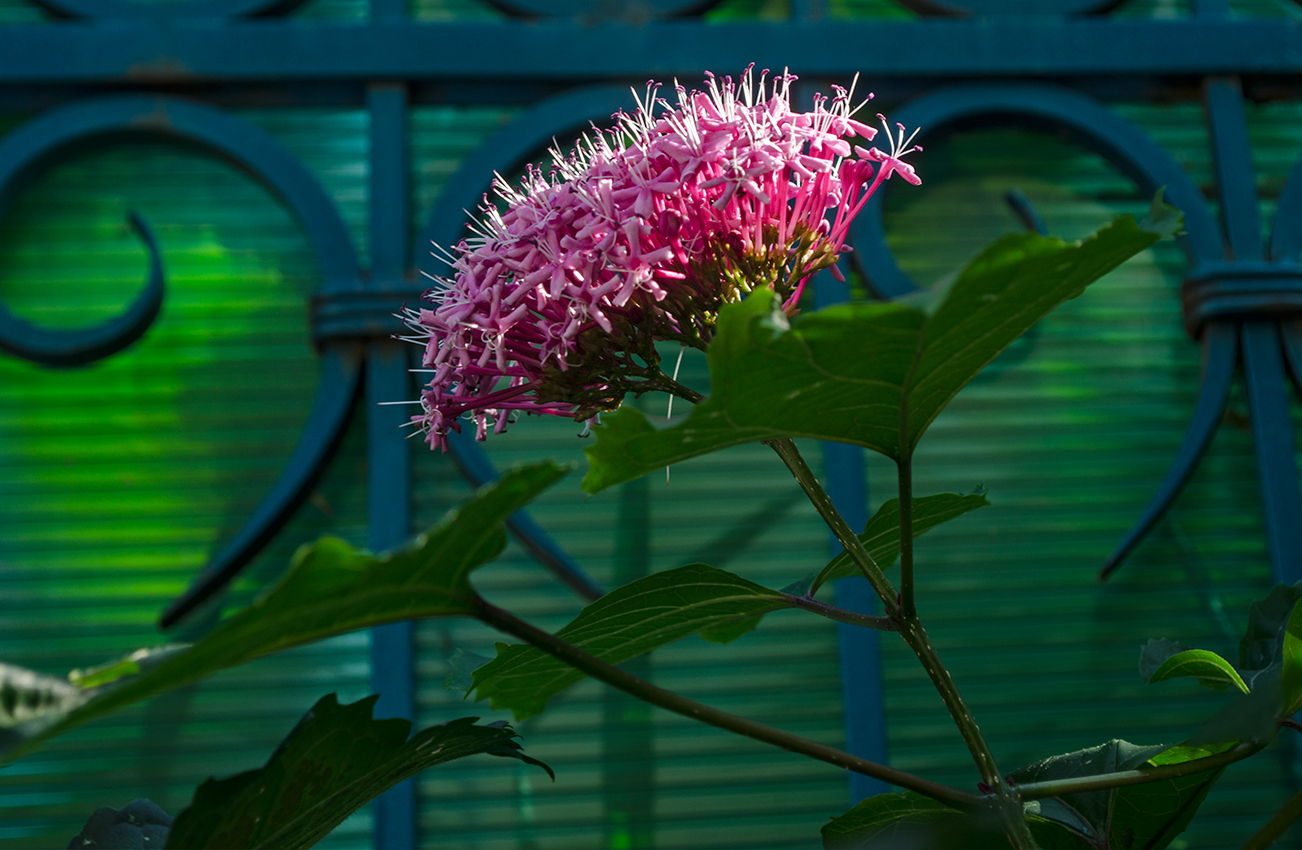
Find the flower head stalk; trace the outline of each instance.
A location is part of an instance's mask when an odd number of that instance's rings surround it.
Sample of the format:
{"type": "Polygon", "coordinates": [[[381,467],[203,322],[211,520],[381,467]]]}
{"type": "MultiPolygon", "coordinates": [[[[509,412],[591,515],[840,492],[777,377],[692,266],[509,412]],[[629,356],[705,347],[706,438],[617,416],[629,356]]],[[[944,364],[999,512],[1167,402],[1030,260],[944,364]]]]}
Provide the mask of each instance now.
{"type": "Polygon", "coordinates": [[[485,199],[471,234],[447,255],[451,271],[427,294],[428,306],[404,312],[411,340],[424,345],[424,365],[431,376],[413,422],[425,431],[430,445],[446,448],[446,435],[468,416],[475,421],[477,438],[504,430],[519,412],[564,415],[582,421],[619,406],[626,394],[656,390],[689,395],[660,370],[655,343],[666,339],[703,350],[710,342],[719,308],[762,286],[773,289],[792,312],[812,274],[829,267],[835,275],[850,223],[878,187],[894,173],[915,184],[921,181],[901,157],[912,151],[901,127],[888,152],[855,145],[852,140],[872,141],[878,130],[854,119],[853,89],[835,88],[833,97],[816,96],[811,112],[791,109],[792,74],[755,76],[749,68],[736,82],[708,75],[702,92],[678,86],[672,103],[651,83],[633,112],[616,114],[612,130],[594,129],[567,155],[554,148],[549,172],[530,165],[518,187],[498,177],[493,185],[502,209],[485,199]]]}

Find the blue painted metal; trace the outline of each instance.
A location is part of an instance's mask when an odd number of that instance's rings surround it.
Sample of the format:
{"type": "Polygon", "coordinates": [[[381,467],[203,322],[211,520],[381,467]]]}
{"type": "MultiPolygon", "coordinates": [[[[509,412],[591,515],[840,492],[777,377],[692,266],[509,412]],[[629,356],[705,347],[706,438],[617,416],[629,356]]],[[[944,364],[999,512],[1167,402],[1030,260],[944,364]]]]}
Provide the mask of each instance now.
{"type": "MultiPolygon", "coordinates": [[[[614,112],[632,105],[631,91],[619,85],[585,88],[542,101],[488,138],[461,166],[448,182],[428,217],[415,247],[412,263],[427,275],[436,276],[444,271],[443,263],[429,251],[432,244],[450,246],[461,239],[467,211],[477,208],[495,172],[508,174],[543,154],[553,139],[594,122],[607,120],[614,112]]],[[[508,518],[508,530],[559,580],[589,602],[600,597],[605,591],[523,510],[508,518]]],[[[467,478],[478,487],[495,479],[498,474],[483,450],[468,435],[450,434],[449,450],[467,478]]]]}
{"type": "Polygon", "coordinates": [[[1277,581],[1292,583],[1302,580],[1302,497],[1299,491],[1295,447],[1287,400],[1284,391],[1285,378],[1279,329],[1275,323],[1267,321],[1244,322],[1241,341],[1243,364],[1266,531],[1273,572],[1277,581]]]}
{"type": "Polygon", "coordinates": [[[704,68],[739,69],[754,61],[760,67],[799,69],[806,77],[863,74],[875,82],[986,78],[1121,75],[1296,74],[1302,72],[1302,21],[1291,19],[1113,19],[1030,16],[1012,19],[934,19],[914,21],[809,21],[778,26],[765,22],[703,24],[694,20],[576,26],[573,22],[321,23],[306,21],[230,21],[217,28],[202,21],[119,20],[111,28],[66,24],[0,26],[0,79],[6,86],[88,84],[208,86],[220,82],[383,80],[434,81],[547,81],[570,84],[618,78],[641,84],[647,77],[697,79],[704,68]]]}
{"type": "MultiPolygon", "coordinates": [[[[371,549],[380,551],[396,547],[407,540],[411,533],[411,482],[410,447],[402,427],[407,415],[402,406],[382,403],[409,399],[414,391],[406,369],[407,355],[404,342],[370,342],[367,366],[367,494],[369,541],[371,549]]],[[[380,694],[375,716],[416,719],[413,624],[407,621],[374,628],[371,632],[371,687],[380,694]]],[[[377,850],[409,850],[418,846],[415,780],[407,780],[391,789],[373,802],[373,847],[377,850]]]]}
{"type": "MultiPolygon", "coordinates": [[[[910,127],[923,127],[919,140],[931,138],[956,124],[970,126],[972,122],[1021,125],[1043,130],[1068,132],[1136,180],[1143,191],[1151,193],[1164,186],[1167,200],[1185,212],[1185,234],[1181,241],[1193,262],[1216,261],[1222,257],[1222,242],[1218,225],[1192,178],[1149,135],[1093,99],[1064,88],[1041,85],[1004,84],[970,84],[944,88],[907,103],[893,111],[892,118],[910,127]]],[[[881,213],[885,192],[875,194],[852,226],[852,237],[856,250],[852,257],[876,294],[882,297],[895,297],[916,290],[916,286],[899,268],[886,245],[881,213]]],[[[881,136],[877,144],[887,144],[881,136]]]]}
{"type": "Polygon", "coordinates": [[[1279,319],[1302,316],[1302,269],[1292,264],[1248,260],[1199,264],[1186,278],[1180,291],[1186,327],[1191,337],[1198,340],[1204,325],[1213,321],[1227,321],[1269,317],[1279,319]]]}
{"type": "Polygon", "coordinates": [[[1005,192],[1005,200],[1021,223],[1024,229],[1042,236],[1048,236],[1048,228],[1042,216],[1036,207],[1024,193],[1016,188],[1005,192]]]}
{"type": "MultiPolygon", "coordinates": [[[[593,601],[604,595],[605,590],[523,509],[510,516],[506,523],[509,531],[549,572],[583,599],[593,601]]],[[[482,447],[469,434],[453,432],[448,435],[450,453],[464,476],[475,486],[482,486],[497,479],[498,473],[482,447]]]]}
{"type": "MultiPolygon", "coordinates": [[[[838,622],[837,634],[844,709],[844,724],[847,752],[881,764],[887,764],[889,757],[880,648],[880,632],[838,622]]],[[[826,489],[837,508],[852,528],[863,529],[868,521],[868,487],[866,463],[863,448],[835,442],[822,442],[826,489]]],[[[837,606],[866,614],[878,614],[880,606],[870,586],[859,577],[835,581],[834,586],[837,606]]],[[[819,308],[847,301],[849,297],[848,285],[825,273],[815,279],[815,305],[819,308]]],[[[851,804],[890,789],[885,782],[850,772],[848,783],[851,804]]],[[[829,551],[833,557],[843,551],[839,543],[829,532],[829,551]]]]}
{"type": "MultiPolygon", "coordinates": [[[[323,292],[357,287],[357,264],[348,233],[328,196],[297,159],[258,128],[218,110],[172,97],[113,96],[91,99],[49,112],[19,127],[0,142],[0,202],[8,199],[23,175],[29,174],[68,152],[109,139],[147,136],[193,145],[233,162],[267,185],[299,218],[323,271],[323,292]]],[[[279,530],[310,491],[325,462],[339,443],[346,417],[360,384],[360,355],[352,346],[331,347],[324,352],[322,378],[308,423],[282,475],[235,538],[212,560],[189,590],[165,609],[159,624],[166,629],[226,586],[279,530]]],[[[127,344],[147,326],[153,302],[161,299],[162,273],[159,267],[156,284],[146,288],[144,296],[99,339],[100,349],[127,344]]]]}
{"type": "MultiPolygon", "coordinates": [[[[367,374],[367,490],[369,545],[376,551],[398,547],[411,535],[411,458],[407,434],[408,410],[403,403],[414,397],[415,389],[408,368],[408,344],[392,340],[372,340],[368,345],[367,374]]],[[[407,89],[402,82],[376,82],[369,86],[367,96],[370,122],[369,177],[369,237],[371,266],[366,289],[386,293],[403,287],[407,280],[408,241],[411,228],[407,89]]],[[[380,694],[376,714],[416,720],[415,653],[413,623],[407,621],[374,628],[371,634],[371,686],[380,694]]],[[[409,778],[373,801],[373,844],[374,850],[406,850],[418,846],[416,780],[409,778]]],[[[395,3],[384,0],[372,6],[377,16],[396,17],[403,11],[395,3]]]]}
{"type": "Polygon", "coordinates": [[[1212,322],[1203,332],[1203,365],[1200,392],[1191,421],[1175,460],[1155,495],[1141,516],[1100,570],[1099,579],[1104,581],[1115,571],[1170,507],[1191,476],[1221,421],[1237,363],[1239,328],[1233,323],[1212,322]]]}
{"type": "Polygon", "coordinates": [[[623,21],[634,25],[645,22],[651,18],[698,15],[719,4],[720,0],[647,0],[634,4],[611,3],[606,0],[488,0],[491,5],[508,14],[529,19],[544,18],[567,18],[589,25],[598,21],[623,21]]]}
{"type": "MultiPolygon", "coordinates": [[[[372,0],[369,22],[346,24],[248,18],[283,15],[302,0],[192,0],[182,3],[139,3],[128,0],[34,0],[57,15],[82,21],[0,28],[0,102],[11,108],[58,107],[0,140],[0,209],[25,175],[83,144],[115,136],[149,134],[200,146],[241,166],[274,190],[300,219],[324,272],[310,309],[314,336],[323,353],[322,380],[309,422],[282,475],[239,534],[163,617],[168,625],[223,587],[281,527],[327,462],[360,391],[366,359],[371,544],[384,549],[409,532],[409,459],[397,431],[404,408],[376,406],[412,392],[401,347],[382,338],[401,329],[391,314],[424,287],[414,270],[439,271],[427,255],[428,241],[454,244],[494,170],[509,173],[558,137],[632,103],[626,86],[587,83],[697,77],[702,69],[733,70],[750,63],[840,79],[860,70],[888,97],[907,101],[892,117],[936,135],[974,122],[1019,124],[1069,133],[1123,169],[1148,193],[1161,186],[1186,215],[1189,273],[1181,291],[1188,329],[1205,349],[1203,388],[1186,440],[1157,495],[1105,569],[1115,568],[1179,493],[1214,431],[1236,365],[1245,370],[1272,561],[1279,576],[1297,578],[1302,520],[1283,374],[1302,392],[1302,281],[1302,160],[1283,189],[1267,256],[1262,256],[1241,78],[1270,74],[1295,87],[1302,72],[1302,20],[1230,19],[1226,0],[1194,0],[1192,19],[1105,19],[1117,0],[899,0],[925,17],[911,21],[828,21],[824,0],[793,0],[789,23],[706,23],[690,18],[715,0],[656,0],[632,5],[589,0],[490,0],[520,19],[491,23],[416,23],[406,18],[405,0],[372,0]],[[93,98],[65,105],[100,87],[146,89],[162,85],[223,103],[365,102],[372,116],[371,273],[363,279],[347,232],[328,197],[299,161],[260,131],[210,106],[158,95],[93,98]],[[405,119],[411,101],[536,103],[471,156],[449,184],[409,254],[405,119]],[[1192,181],[1165,150],[1084,92],[1139,96],[1181,92],[1203,79],[1224,229],[1192,181]],[[1060,85],[1015,83],[1022,76],[1056,80],[1060,85]]],[[[163,299],[162,259],[141,221],[136,227],[151,250],[151,280],[127,311],[104,325],[74,334],[39,331],[0,310],[0,349],[51,365],[74,365],[110,355],[146,332],[163,299]]],[[[875,632],[840,627],[850,750],[883,761],[887,758],[875,632]]],[[[414,714],[409,626],[376,631],[373,668],[388,714],[414,714]]],[[[878,197],[855,226],[853,255],[880,296],[900,295],[916,288],[885,250],[878,197]]],[[[510,528],[548,569],[585,599],[602,589],[525,513],[511,517],[510,528]]],[[[859,450],[838,444],[825,455],[829,490],[853,523],[866,519],[866,479],[859,450]]],[[[377,847],[415,846],[414,797],[397,794],[379,804],[377,847]]],[[[486,454],[468,438],[453,437],[452,454],[473,483],[496,476],[486,454]]],[[[837,585],[842,605],[872,611],[862,581],[837,585]]],[[[1044,229],[1033,206],[1014,195],[1008,200],[1027,228],[1044,229]]],[[[818,285],[818,300],[845,298],[830,279],[818,285]]],[[[856,796],[878,790],[855,779],[856,796]]]]}
{"type": "Polygon", "coordinates": [[[1243,101],[1241,84],[1237,77],[1212,77],[1207,79],[1204,92],[1214,165],[1216,171],[1222,221],[1229,238],[1228,257],[1239,262],[1261,260],[1263,256],[1255,177],[1243,101]]]}
{"type": "MultiPolygon", "coordinates": [[[[128,216],[129,223],[144,243],[150,258],[150,270],[146,286],[122,314],[93,327],[73,330],[48,330],[19,318],[0,305],[0,351],[33,362],[52,367],[70,367],[83,366],[121,351],[143,336],[159,314],[165,294],[165,279],[160,251],[153,235],[143,218],[133,211],[128,216]]],[[[0,186],[8,185],[17,174],[0,166],[0,186]]]]}
{"type": "Polygon", "coordinates": [[[363,352],[357,344],[340,344],[323,351],[320,384],[305,427],[280,476],[238,533],[203,569],[186,592],[169,604],[160,617],[159,628],[171,628],[216,596],[238,576],[288,521],[307,497],[341,442],[349,415],[360,393],[363,352]]]}
{"type": "Polygon", "coordinates": [[[554,138],[572,136],[572,131],[586,129],[590,123],[607,121],[616,111],[633,107],[632,92],[625,86],[596,86],[570,91],[542,101],[514,119],[483,142],[461,165],[456,173],[446,183],[417,240],[413,265],[429,276],[441,275],[445,267],[430,251],[431,245],[452,246],[462,238],[468,211],[475,211],[490,187],[493,173],[510,174],[533,160],[541,160],[554,138]]]}
{"type": "Polygon", "coordinates": [[[246,16],[288,14],[303,4],[304,0],[190,0],[180,3],[138,3],[127,0],[34,0],[55,16],[85,19],[111,19],[116,20],[145,19],[155,21],[192,20],[216,20],[246,16]]]}

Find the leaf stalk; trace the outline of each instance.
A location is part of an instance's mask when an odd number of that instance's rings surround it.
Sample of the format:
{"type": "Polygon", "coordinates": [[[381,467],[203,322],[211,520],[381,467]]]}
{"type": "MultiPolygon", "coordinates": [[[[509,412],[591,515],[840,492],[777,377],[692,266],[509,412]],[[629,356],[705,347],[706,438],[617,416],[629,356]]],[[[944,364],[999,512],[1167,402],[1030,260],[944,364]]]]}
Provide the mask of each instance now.
{"type": "Polygon", "coordinates": [[[900,770],[876,763],[799,736],[705,705],[641,679],[559,638],[528,623],[476,596],[473,602],[477,618],[499,630],[522,640],[594,678],[648,703],[695,720],[797,753],[913,791],[960,810],[969,811],[985,805],[980,796],[955,789],[900,770]]]}
{"type": "MultiPolygon", "coordinates": [[[[833,533],[882,599],[888,619],[896,624],[896,630],[915,653],[949,711],[974,760],[982,779],[990,789],[1004,828],[1015,850],[1035,850],[1036,845],[1023,816],[1020,798],[1007,784],[970,710],[962,698],[949,672],[940,659],[915,613],[906,612],[892,585],[850,528],[804,460],[790,437],[764,441],[784,462],[833,533]]],[[[912,547],[912,488],[902,486],[900,494],[901,540],[902,552],[907,539],[911,559],[912,547]]]]}
{"type": "Polygon", "coordinates": [[[899,512],[900,530],[901,606],[905,617],[916,617],[916,610],[914,586],[913,529],[912,510],[913,506],[911,460],[911,453],[906,450],[897,461],[898,471],[899,512]]]}
{"type": "Polygon", "coordinates": [[[1102,790],[1167,780],[1222,768],[1259,752],[1265,745],[1256,743],[1243,743],[1221,753],[1179,763],[1096,775],[1018,784],[1015,788],[1022,800],[1029,800],[1102,790]]]}
{"type": "Polygon", "coordinates": [[[889,617],[863,614],[834,606],[806,596],[798,596],[784,594],[787,602],[794,607],[811,612],[835,621],[882,631],[897,631],[896,623],[889,617]]]}

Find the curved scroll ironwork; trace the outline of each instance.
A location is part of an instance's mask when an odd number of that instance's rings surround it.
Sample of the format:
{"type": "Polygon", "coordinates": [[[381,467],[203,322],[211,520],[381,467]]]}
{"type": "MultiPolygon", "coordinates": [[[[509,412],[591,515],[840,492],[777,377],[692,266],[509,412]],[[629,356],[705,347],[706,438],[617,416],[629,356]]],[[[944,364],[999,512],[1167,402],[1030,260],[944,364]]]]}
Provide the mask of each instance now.
{"type": "MultiPolygon", "coordinates": [[[[212,108],[170,97],[114,96],[82,102],[47,113],[13,131],[0,144],[0,178],[0,201],[17,186],[15,179],[73,148],[114,138],[154,137],[193,145],[232,162],[271,189],[299,219],[323,271],[322,292],[352,291],[360,286],[357,260],[349,234],[329,197],[304,166],[275,140],[250,124],[212,108]]],[[[160,623],[166,629],[227,585],[251,560],[261,546],[275,534],[303,500],[337,446],[360,384],[360,352],[345,344],[326,343],[322,377],[308,423],[280,477],[234,540],[213,559],[190,590],[168,608],[160,623]]]]}
{"type": "Polygon", "coordinates": [[[305,0],[193,0],[181,3],[155,2],[133,2],[129,0],[34,0],[54,16],[84,19],[215,19],[258,16],[273,16],[287,14],[302,5],[305,0]]]}
{"type": "Polygon", "coordinates": [[[1190,424],[1168,473],[1142,514],[1101,568],[1098,577],[1103,582],[1116,570],[1171,506],[1188,481],[1221,421],[1235,371],[1238,355],[1239,333],[1237,325],[1216,322],[1208,325],[1204,331],[1203,344],[1203,365],[1200,392],[1190,424]]]}
{"type": "MultiPolygon", "coordinates": [[[[143,336],[160,313],[165,293],[165,278],[160,252],[152,232],[142,217],[132,210],[128,215],[130,225],[144,243],[150,257],[150,270],[147,283],[128,308],[119,315],[98,325],[87,328],[54,330],[43,328],[15,316],[0,304],[0,350],[17,357],[49,367],[74,367],[88,365],[124,349],[143,336]]],[[[12,176],[0,165],[0,186],[7,184],[12,176]]],[[[0,143],[0,163],[4,163],[4,145],[0,143]]]]}
{"type": "MultiPolygon", "coordinates": [[[[1134,179],[1145,192],[1164,187],[1169,201],[1185,212],[1185,232],[1180,239],[1191,268],[1181,290],[1187,329],[1204,348],[1203,381],[1195,413],[1173,465],[1144,512],[1103,567],[1099,579],[1108,578],[1171,505],[1202,456],[1220,419],[1236,366],[1243,367],[1253,424],[1254,445],[1273,571],[1279,581],[1302,578],[1302,510],[1287,403],[1282,394],[1286,368],[1302,388],[1302,371],[1287,344],[1297,334],[1280,323],[1302,315],[1302,273],[1294,263],[1302,240],[1302,163],[1295,169],[1282,198],[1271,244],[1271,262],[1264,262],[1257,234],[1257,202],[1241,89],[1236,78],[1208,78],[1205,94],[1224,223],[1224,230],[1187,173],[1144,132],[1092,100],[1074,92],[1047,86],[960,85],[922,97],[895,113],[898,120],[930,130],[958,123],[1012,121],[1067,131],[1134,179]]],[[[884,297],[902,294],[915,288],[886,251],[881,222],[881,196],[875,196],[857,223],[855,256],[874,289],[884,297]]]]}
{"type": "Polygon", "coordinates": [[[349,415],[360,394],[363,358],[360,344],[340,344],[323,351],[321,382],[305,427],[281,475],[237,534],[208,564],[185,593],[170,603],[159,618],[159,627],[165,629],[174,626],[230,584],[285,525],[308,496],[342,440],[349,415]]]}
{"type": "MultiPolygon", "coordinates": [[[[437,270],[428,249],[429,244],[451,245],[460,239],[466,223],[466,210],[476,209],[486,189],[485,176],[495,172],[508,173],[524,164],[527,159],[552,142],[553,138],[607,117],[630,104],[630,90],[615,86],[600,86],[570,92],[542,101],[487,139],[447,183],[418,240],[413,265],[432,276],[437,270]]],[[[605,592],[524,510],[508,519],[508,529],[553,575],[580,596],[593,601],[605,592]]],[[[477,487],[498,477],[489,457],[473,438],[452,434],[448,446],[462,473],[477,487]]]]}
{"type": "MultiPolygon", "coordinates": [[[[1164,187],[1167,200],[1185,213],[1185,234],[1180,238],[1192,265],[1222,259],[1220,228],[1193,180],[1169,154],[1142,130],[1093,99],[1069,89],[1045,85],[1020,84],[1000,85],[975,84],[947,87],[907,103],[892,113],[892,118],[910,127],[921,127],[920,141],[955,124],[1024,124],[1032,129],[1063,130],[1122,170],[1148,194],[1164,187]]],[[[857,250],[851,255],[877,295],[895,298],[918,288],[898,266],[886,245],[881,213],[884,193],[875,194],[852,226],[852,240],[857,250]]]]}
{"type": "Polygon", "coordinates": [[[588,23],[608,23],[617,21],[635,24],[644,23],[649,19],[669,17],[683,17],[701,14],[719,4],[722,0],[643,0],[637,3],[613,2],[609,0],[486,0],[490,5],[509,15],[530,18],[572,18],[588,23]]]}
{"type": "Polygon", "coordinates": [[[1067,16],[1105,14],[1120,6],[1125,0],[1058,0],[1054,3],[1043,0],[895,0],[902,6],[921,15],[932,17],[983,17],[1039,15],[1049,14],[1067,16]]]}

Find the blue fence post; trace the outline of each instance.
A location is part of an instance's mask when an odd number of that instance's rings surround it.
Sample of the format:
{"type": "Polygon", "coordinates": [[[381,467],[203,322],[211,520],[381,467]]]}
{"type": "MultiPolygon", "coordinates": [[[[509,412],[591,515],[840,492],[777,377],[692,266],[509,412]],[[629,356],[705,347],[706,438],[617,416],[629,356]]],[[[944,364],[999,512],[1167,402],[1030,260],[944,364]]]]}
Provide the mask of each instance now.
{"type": "MultiPolygon", "coordinates": [[[[401,428],[409,412],[403,405],[382,404],[415,397],[409,377],[406,344],[390,340],[379,340],[369,343],[366,382],[368,437],[367,473],[369,545],[377,552],[401,544],[410,534],[411,469],[405,430],[401,428]]],[[[370,118],[370,207],[371,287],[378,290],[400,290],[405,277],[410,227],[406,87],[400,83],[371,83],[367,95],[370,118]]],[[[376,716],[415,718],[414,648],[412,623],[404,622],[372,629],[372,685],[381,695],[376,708],[376,716]]],[[[411,850],[417,844],[415,780],[407,780],[379,797],[374,804],[373,846],[378,850],[411,850]]],[[[375,14],[395,13],[391,3],[376,3],[375,14]]]]}
{"type": "MultiPolygon", "coordinates": [[[[846,750],[853,754],[882,764],[887,763],[888,754],[879,635],[878,631],[845,624],[836,624],[842,685],[846,750]]],[[[826,488],[835,505],[853,529],[863,530],[868,520],[868,489],[866,463],[862,447],[825,441],[822,445],[826,488]]],[[[855,577],[834,582],[837,604],[843,608],[867,614],[878,614],[876,595],[865,580],[855,577]]],[[[848,286],[823,273],[816,281],[815,301],[818,308],[846,301],[849,297],[848,286]]],[[[886,793],[889,789],[885,782],[856,773],[849,773],[849,792],[852,805],[869,796],[886,793]]],[[[829,532],[830,548],[834,556],[841,551],[841,546],[829,532]]]]}

